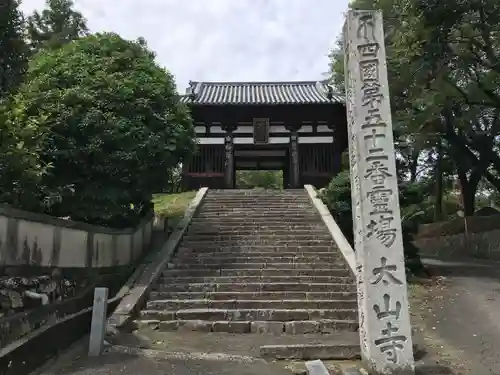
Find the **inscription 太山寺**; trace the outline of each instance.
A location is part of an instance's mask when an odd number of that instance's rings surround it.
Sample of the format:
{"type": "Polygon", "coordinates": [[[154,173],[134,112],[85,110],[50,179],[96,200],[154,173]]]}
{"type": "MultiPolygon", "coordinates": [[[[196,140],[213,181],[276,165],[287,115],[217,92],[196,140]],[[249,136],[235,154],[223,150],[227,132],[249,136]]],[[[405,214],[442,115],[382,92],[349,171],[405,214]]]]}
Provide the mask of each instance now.
{"type": "Polygon", "coordinates": [[[398,352],[404,349],[404,344],[407,340],[406,336],[399,333],[400,330],[397,323],[397,319],[400,317],[402,306],[400,302],[396,301],[394,304],[394,310],[391,306],[391,299],[390,295],[386,293],[383,297],[384,301],[383,310],[381,309],[380,305],[376,304],[373,307],[378,320],[384,320],[384,328],[381,329],[380,336],[374,340],[375,345],[379,348],[381,352],[387,354],[387,360],[393,363],[398,363],[398,352]]]}
{"type": "Polygon", "coordinates": [[[404,284],[393,274],[397,271],[397,266],[393,264],[388,266],[387,262],[387,258],[381,256],[381,263],[380,267],[375,267],[372,272],[374,276],[370,284],[379,284],[381,281],[385,285],[393,284],[400,285],[404,284]]]}

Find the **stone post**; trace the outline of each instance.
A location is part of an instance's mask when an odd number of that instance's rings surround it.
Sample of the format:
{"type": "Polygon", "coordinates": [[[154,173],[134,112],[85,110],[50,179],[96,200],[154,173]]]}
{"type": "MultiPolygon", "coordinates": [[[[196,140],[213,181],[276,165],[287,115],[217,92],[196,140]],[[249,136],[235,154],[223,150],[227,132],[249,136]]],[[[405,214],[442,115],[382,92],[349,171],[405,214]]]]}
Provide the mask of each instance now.
{"type": "Polygon", "coordinates": [[[99,356],[103,349],[105,332],[106,330],[106,325],[108,294],[108,288],[95,288],[94,293],[94,298],[92,314],[90,338],[89,339],[89,356],[99,356]]]}
{"type": "Polygon", "coordinates": [[[349,10],[344,28],[346,100],[349,141],[349,152],[355,245],[357,260],[357,278],[361,350],[363,360],[371,374],[392,374],[403,375],[414,374],[414,363],[403,249],[401,223],[390,105],[382,15],[381,11],[361,11],[349,10]]]}
{"type": "Polygon", "coordinates": [[[291,130],[290,140],[291,162],[291,188],[299,188],[300,182],[300,172],[298,144],[298,133],[296,129],[291,130]]]}
{"type": "Polygon", "coordinates": [[[225,188],[229,189],[234,188],[234,151],[233,136],[232,131],[228,131],[225,140],[225,172],[224,176],[225,184],[225,188]]]}

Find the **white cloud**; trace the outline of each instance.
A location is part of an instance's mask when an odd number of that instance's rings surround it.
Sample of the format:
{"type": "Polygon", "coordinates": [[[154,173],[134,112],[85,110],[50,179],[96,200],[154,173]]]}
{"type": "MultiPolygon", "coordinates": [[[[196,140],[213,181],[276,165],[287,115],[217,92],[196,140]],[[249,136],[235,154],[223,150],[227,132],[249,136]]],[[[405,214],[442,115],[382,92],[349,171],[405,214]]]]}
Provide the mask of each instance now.
{"type": "MultiPolygon", "coordinates": [[[[320,79],[322,74],[328,70],[328,53],[340,32],[343,22],[343,13],[347,8],[348,0],[139,0],[75,0],[75,7],[87,18],[89,28],[93,31],[113,31],[128,39],[135,39],[141,35],[147,40],[149,47],[156,52],[158,61],[175,75],[180,91],[184,90],[189,80],[223,81],[310,80],[320,79]]],[[[29,14],[35,9],[43,9],[44,0],[23,0],[22,10],[29,14]]]]}

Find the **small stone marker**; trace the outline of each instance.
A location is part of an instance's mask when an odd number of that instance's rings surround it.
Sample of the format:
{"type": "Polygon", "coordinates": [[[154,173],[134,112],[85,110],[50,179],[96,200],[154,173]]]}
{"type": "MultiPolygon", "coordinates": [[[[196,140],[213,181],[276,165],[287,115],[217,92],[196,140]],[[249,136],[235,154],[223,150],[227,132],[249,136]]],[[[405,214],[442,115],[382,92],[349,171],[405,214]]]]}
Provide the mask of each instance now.
{"type": "Polygon", "coordinates": [[[321,360],[311,360],[313,361],[309,361],[305,362],[305,366],[309,375],[330,375],[326,367],[321,360]]]}
{"type": "Polygon", "coordinates": [[[356,258],[356,266],[360,328],[359,327],[362,358],[370,374],[394,374],[403,375],[414,374],[414,364],[404,259],[399,200],[387,72],[382,13],[378,11],[349,10],[344,29],[346,101],[349,143],[351,187],[356,258]]]}
{"type": "Polygon", "coordinates": [[[108,288],[95,288],[94,292],[94,296],[91,327],[89,346],[89,356],[99,356],[103,349],[106,326],[106,322],[108,294],[108,288]]]}

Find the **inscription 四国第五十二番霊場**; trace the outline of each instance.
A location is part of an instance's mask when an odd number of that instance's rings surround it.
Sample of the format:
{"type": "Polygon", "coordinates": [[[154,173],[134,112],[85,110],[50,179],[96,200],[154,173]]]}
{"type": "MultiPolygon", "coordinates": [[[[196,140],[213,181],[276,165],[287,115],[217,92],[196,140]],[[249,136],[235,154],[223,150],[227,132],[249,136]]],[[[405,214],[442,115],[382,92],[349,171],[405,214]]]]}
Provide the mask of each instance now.
{"type": "Polygon", "coordinates": [[[364,178],[369,180],[372,184],[371,188],[365,193],[372,207],[369,220],[366,224],[366,238],[376,237],[385,247],[390,248],[396,240],[397,230],[392,225],[394,219],[394,211],[392,207],[392,189],[387,188],[386,179],[395,178],[389,171],[387,163],[389,159],[385,147],[386,131],[387,125],[383,119],[379,108],[385,98],[381,91],[380,76],[380,62],[379,58],[380,44],[376,39],[374,30],[375,22],[372,15],[364,15],[359,18],[359,25],[357,31],[357,37],[365,42],[357,46],[360,59],[359,63],[362,97],[361,104],[366,112],[365,120],[361,127],[367,151],[365,158],[366,166],[364,178]]]}

